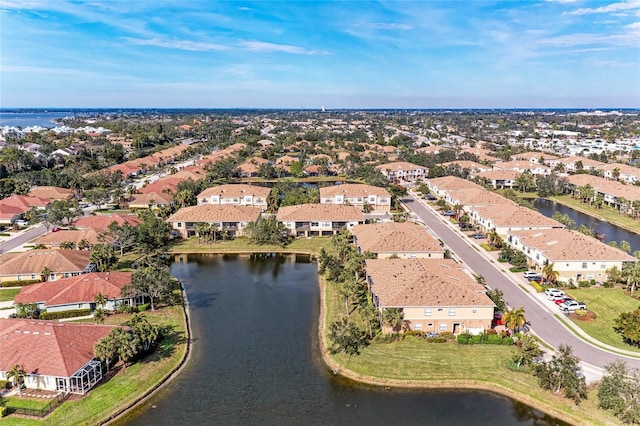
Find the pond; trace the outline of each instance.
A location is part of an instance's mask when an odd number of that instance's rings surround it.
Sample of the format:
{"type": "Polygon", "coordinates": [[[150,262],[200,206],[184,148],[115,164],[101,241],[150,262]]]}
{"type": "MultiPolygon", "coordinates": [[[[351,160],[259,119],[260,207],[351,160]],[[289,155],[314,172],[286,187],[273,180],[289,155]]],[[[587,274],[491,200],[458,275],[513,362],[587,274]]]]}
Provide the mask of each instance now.
{"type": "MultiPolygon", "coordinates": [[[[576,222],[576,226],[584,225],[595,230],[597,234],[601,234],[605,235],[605,242],[615,241],[619,243],[624,240],[628,241],[631,245],[632,251],[636,250],[640,250],[640,234],[631,232],[605,221],[603,221],[575,210],[570,207],[557,203],[554,201],[542,198],[531,200],[534,207],[545,216],[550,217],[557,211],[563,214],[567,214],[572,219],[576,222]]],[[[640,233],[640,222],[638,226],[640,233]]]]}
{"type": "Polygon", "coordinates": [[[175,380],[118,423],[132,425],[224,424],[321,425],[443,424],[452,425],[547,425],[563,423],[537,410],[500,395],[477,391],[388,389],[355,383],[329,371],[321,359],[317,333],[320,298],[316,265],[307,257],[269,254],[265,255],[179,255],[171,272],[183,282],[190,302],[193,334],[193,352],[189,364],[175,380]]]}

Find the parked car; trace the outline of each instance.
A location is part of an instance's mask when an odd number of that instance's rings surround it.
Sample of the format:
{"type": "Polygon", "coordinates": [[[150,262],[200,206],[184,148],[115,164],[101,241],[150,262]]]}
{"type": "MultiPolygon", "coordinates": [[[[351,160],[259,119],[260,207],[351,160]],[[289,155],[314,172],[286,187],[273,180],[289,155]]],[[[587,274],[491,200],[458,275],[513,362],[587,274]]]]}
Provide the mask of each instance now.
{"type": "Polygon", "coordinates": [[[541,282],[542,280],[542,276],[540,275],[534,275],[527,278],[529,282],[534,281],[541,282]]]}
{"type": "Polygon", "coordinates": [[[424,196],[424,198],[431,201],[436,200],[437,200],[437,197],[434,196],[430,194],[428,194],[424,196]]]}
{"type": "Polygon", "coordinates": [[[539,276],[540,274],[540,273],[533,271],[529,271],[531,270],[524,272],[523,274],[525,278],[529,278],[535,276],[539,276]]]}
{"type": "Polygon", "coordinates": [[[446,210],[441,213],[445,216],[454,216],[456,215],[455,211],[450,210],[446,210]]]}
{"type": "Polygon", "coordinates": [[[565,293],[561,290],[559,290],[554,288],[550,288],[545,290],[545,294],[547,299],[556,301],[555,300],[565,297],[565,293]]]}
{"type": "Polygon", "coordinates": [[[502,319],[503,317],[503,313],[501,312],[495,312],[494,315],[492,322],[492,327],[494,327],[498,325],[503,325],[502,319]]]}
{"type": "Polygon", "coordinates": [[[21,228],[27,227],[28,225],[28,221],[24,220],[17,220],[13,223],[15,223],[15,225],[21,228]]]}
{"type": "Polygon", "coordinates": [[[471,236],[475,239],[482,239],[486,238],[485,234],[481,233],[476,233],[471,236]]]}
{"type": "Polygon", "coordinates": [[[556,300],[555,299],[555,304],[558,305],[565,303],[565,302],[573,300],[572,298],[568,297],[562,297],[564,298],[560,298],[556,300]]]}
{"type": "Polygon", "coordinates": [[[585,310],[587,309],[586,304],[582,302],[578,302],[574,300],[569,300],[571,301],[566,301],[565,303],[558,305],[559,309],[565,312],[572,312],[583,309],[585,310]]]}

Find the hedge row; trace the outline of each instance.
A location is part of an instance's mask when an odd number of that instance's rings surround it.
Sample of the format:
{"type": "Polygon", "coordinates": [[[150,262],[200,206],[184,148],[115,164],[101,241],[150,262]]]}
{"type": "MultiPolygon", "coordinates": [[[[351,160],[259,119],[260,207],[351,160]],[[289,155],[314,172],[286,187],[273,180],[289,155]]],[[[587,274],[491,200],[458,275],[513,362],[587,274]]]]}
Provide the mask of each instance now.
{"type": "Polygon", "coordinates": [[[23,280],[5,281],[1,283],[1,287],[15,287],[26,286],[41,283],[42,281],[38,279],[39,280],[23,280]]]}
{"type": "Polygon", "coordinates": [[[457,340],[459,344],[482,344],[505,345],[514,345],[514,340],[510,337],[504,337],[500,335],[494,334],[484,334],[476,335],[462,334],[458,336],[457,340]]]}
{"type": "Polygon", "coordinates": [[[90,309],[75,309],[77,310],[72,310],[56,312],[42,312],[40,315],[40,319],[45,320],[55,320],[59,319],[86,316],[90,314],[90,309]]]}

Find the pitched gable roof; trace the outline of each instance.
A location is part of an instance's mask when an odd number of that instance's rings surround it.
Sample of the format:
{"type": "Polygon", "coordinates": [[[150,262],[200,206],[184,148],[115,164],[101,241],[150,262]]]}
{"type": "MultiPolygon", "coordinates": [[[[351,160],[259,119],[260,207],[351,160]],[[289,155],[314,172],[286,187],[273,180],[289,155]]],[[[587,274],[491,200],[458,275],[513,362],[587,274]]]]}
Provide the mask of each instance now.
{"type": "Polygon", "coordinates": [[[277,221],[328,221],[332,222],[336,221],[353,221],[364,222],[365,218],[362,212],[358,207],[349,205],[325,204],[303,204],[301,205],[287,206],[279,208],[277,215],[277,221]]]}
{"type": "Polygon", "coordinates": [[[204,204],[182,208],[168,218],[166,222],[230,222],[234,223],[239,222],[252,222],[258,220],[261,214],[261,207],[245,206],[226,204],[221,205],[215,204],[204,204]]]}
{"type": "Polygon", "coordinates": [[[426,228],[411,222],[398,223],[394,222],[379,223],[356,225],[351,232],[355,235],[357,244],[363,252],[369,251],[373,253],[386,252],[391,253],[444,252],[444,248],[440,245],[438,241],[428,233],[426,228]]]}
{"type": "Polygon", "coordinates": [[[58,187],[52,186],[40,186],[31,189],[28,194],[29,196],[33,197],[37,197],[47,199],[59,199],[64,200],[69,198],[73,195],[73,191],[69,189],[65,188],[58,187]]]}
{"type": "Polygon", "coordinates": [[[208,188],[198,194],[198,198],[205,197],[214,196],[216,195],[222,197],[242,197],[246,195],[250,195],[265,198],[269,195],[271,188],[254,185],[244,184],[225,184],[208,188]]]}
{"type": "Polygon", "coordinates": [[[35,274],[39,275],[46,266],[52,273],[69,272],[75,272],[82,271],[90,262],[90,252],[77,250],[63,250],[39,249],[25,252],[13,253],[7,253],[0,256],[0,276],[8,275],[31,274],[35,274]]]}
{"type": "Polygon", "coordinates": [[[62,377],[68,377],[72,375],[94,357],[93,346],[100,339],[108,335],[114,327],[105,325],[88,324],[21,319],[0,319],[0,371],[9,371],[14,365],[18,365],[29,374],[35,374],[62,377]]]}
{"type": "Polygon", "coordinates": [[[320,197],[333,197],[341,194],[347,197],[366,197],[369,195],[376,195],[382,197],[391,197],[390,193],[384,188],[374,186],[365,184],[343,184],[339,185],[333,185],[320,188],[320,197]]]}
{"type": "Polygon", "coordinates": [[[121,227],[125,222],[134,227],[140,224],[141,222],[137,215],[129,214],[123,214],[115,213],[117,214],[105,215],[94,215],[81,217],[75,220],[74,226],[78,228],[92,228],[98,232],[104,232],[111,223],[115,222],[121,227]]]}

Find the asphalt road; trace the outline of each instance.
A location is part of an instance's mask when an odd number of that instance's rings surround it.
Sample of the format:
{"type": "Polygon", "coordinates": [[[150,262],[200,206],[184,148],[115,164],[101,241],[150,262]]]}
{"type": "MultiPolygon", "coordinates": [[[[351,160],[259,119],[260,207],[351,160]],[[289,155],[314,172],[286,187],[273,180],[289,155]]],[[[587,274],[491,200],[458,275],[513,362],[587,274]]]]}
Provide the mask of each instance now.
{"type": "Polygon", "coordinates": [[[498,268],[505,269],[503,265],[492,263],[479,253],[472,245],[469,239],[458,234],[446,223],[444,218],[426,207],[410,194],[403,202],[423,222],[433,230],[444,243],[446,247],[454,253],[456,258],[462,262],[473,272],[484,277],[490,288],[503,290],[505,300],[510,307],[523,307],[527,318],[532,324],[532,329],[539,337],[552,346],[556,348],[561,344],[566,344],[572,347],[575,355],[580,359],[585,362],[598,367],[603,367],[617,359],[624,360],[631,368],[640,368],[640,359],[633,358],[615,354],[594,346],[577,336],[560,323],[555,317],[554,306],[542,304],[531,295],[523,290],[498,268]]]}
{"type": "Polygon", "coordinates": [[[2,243],[0,243],[0,253],[5,253],[40,236],[46,234],[46,229],[43,224],[38,224],[8,239],[2,243]]]}

